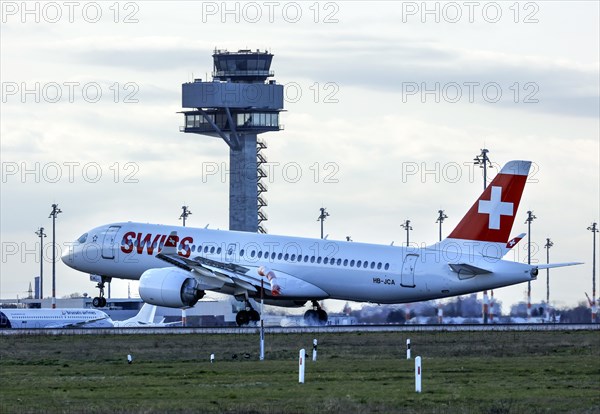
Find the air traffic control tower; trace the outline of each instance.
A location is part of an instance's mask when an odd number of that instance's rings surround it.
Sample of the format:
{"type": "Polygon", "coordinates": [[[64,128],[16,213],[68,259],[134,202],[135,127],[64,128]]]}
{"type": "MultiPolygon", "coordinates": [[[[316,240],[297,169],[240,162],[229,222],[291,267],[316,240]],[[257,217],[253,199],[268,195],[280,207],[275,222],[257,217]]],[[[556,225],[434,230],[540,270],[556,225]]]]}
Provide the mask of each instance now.
{"type": "Polygon", "coordinates": [[[267,160],[261,152],[267,145],[257,138],[258,134],[282,129],[279,123],[279,113],[283,108],[283,85],[279,85],[273,80],[267,80],[275,75],[270,69],[273,55],[266,51],[239,50],[238,52],[229,52],[225,50],[215,50],[213,56],[214,67],[212,81],[203,81],[199,79],[182,85],[182,104],[185,121],[182,132],[200,134],[223,139],[230,149],[230,163],[229,226],[230,230],[254,232],[266,232],[263,222],[268,219],[262,208],[267,205],[265,194],[267,187],[263,180],[267,176],[262,166],[267,160]]]}

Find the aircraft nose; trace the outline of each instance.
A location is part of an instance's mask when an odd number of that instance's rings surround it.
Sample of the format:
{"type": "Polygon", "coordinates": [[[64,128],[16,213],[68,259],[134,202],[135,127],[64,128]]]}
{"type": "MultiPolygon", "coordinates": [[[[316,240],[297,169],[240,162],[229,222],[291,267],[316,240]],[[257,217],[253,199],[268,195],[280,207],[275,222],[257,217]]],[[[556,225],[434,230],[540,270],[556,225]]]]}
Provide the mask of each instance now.
{"type": "Polygon", "coordinates": [[[73,245],[70,245],[63,254],[62,253],[61,259],[63,263],[70,267],[74,267],[75,256],[74,247],[73,245]]]}

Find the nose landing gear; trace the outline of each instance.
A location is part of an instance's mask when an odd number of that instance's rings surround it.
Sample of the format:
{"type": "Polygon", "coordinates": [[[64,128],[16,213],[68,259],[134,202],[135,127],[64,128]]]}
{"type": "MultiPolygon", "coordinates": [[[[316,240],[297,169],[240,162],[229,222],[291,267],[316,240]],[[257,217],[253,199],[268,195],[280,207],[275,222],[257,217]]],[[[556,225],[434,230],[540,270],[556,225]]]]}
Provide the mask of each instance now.
{"type": "Polygon", "coordinates": [[[99,297],[94,297],[92,301],[92,305],[97,308],[99,307],[101,308],[106,306],[107,302],[104,296],[105,283],[110,283],[112,278],[111,277],[107,277],[95,275],[90,275],[90,280],[97,282],[96,286],[99,290],[99,297]]]}

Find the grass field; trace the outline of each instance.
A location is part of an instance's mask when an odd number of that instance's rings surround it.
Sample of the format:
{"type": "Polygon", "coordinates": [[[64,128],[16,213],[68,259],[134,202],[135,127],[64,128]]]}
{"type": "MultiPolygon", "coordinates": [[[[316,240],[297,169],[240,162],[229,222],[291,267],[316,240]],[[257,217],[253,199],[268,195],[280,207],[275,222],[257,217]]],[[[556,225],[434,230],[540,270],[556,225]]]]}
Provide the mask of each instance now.
{"type": "Polygon", "coordinates": [[[303,347],[311,355],[313,334],[266,334],[266,361],[258,361],[258,335],[167,335],[0,336],[0,412],[149,413],[188,413],[217,412],[240,413],[372,413],[414,412],[455,413],[600,413],[600,332],[468,332],[319,334],[318,362],[307,362],[305,384],[298,384],[298,350],[303,347]],[[412,355],[423,357],[423,393],[414,393],[414,361],[405,359],[405,341],[409,337],[412,343],[412,355]],[[127,365],[126,354],[133,354],[134,364],[127,365]],[[215,363],[208,362],[210,353],[215,353],[215,363]]]}

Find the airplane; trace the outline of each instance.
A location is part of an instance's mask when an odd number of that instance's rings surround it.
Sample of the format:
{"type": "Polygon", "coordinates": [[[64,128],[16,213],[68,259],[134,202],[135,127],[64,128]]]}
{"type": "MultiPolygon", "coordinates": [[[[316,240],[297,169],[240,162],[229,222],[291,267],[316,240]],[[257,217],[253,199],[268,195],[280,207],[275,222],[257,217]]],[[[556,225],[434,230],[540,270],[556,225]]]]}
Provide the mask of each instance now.
{"type": "Polygon", "coordinates": [[[139,280],[139,294],[143,301],[154,305],[178,308],[192,307],[209,291],[229,294],[246,304],[236,315],[237,325],[246,325],[261,318],[249,300],[263,298],[265,304],[288,307],[300,307],[310,300],[312,305],[304,314],[305,320],[324,325],[329,317],[318,302],[325,299],[334,299],[376,303],[407,303],[461,295],[535,280],[540,269],[581,264],[576,262],[530,265],[501,259],[522,237],[509,238],[531,165],[531,161],[510,161],[501,170],[446,239],[425,248],[393,246],[330,240],[130,222],[107,224],[87,231],[62,255],[62,261],[71,268],[88,273],[101,292],[92,302],[96,307],[105,304],[104,286],[114,278],[139,280]]]}
{"type": "Polygon", "coordinates": [[[180,325],[183,323],[180,321],[165,323],[164,318],[159,322],[154,322],[157,306],[146,303],[144,304],[137,315],[129,319],[122,321],[113,321],[113,326],[117,328],[128,327],[162,327],[169,326],[180,325]]]}
{"type": "Polygon", "coordinates": [[[97,309],[78,309],[74,308],[56,309],[34,309],[12,308],[4,308],[0,310],[0,328],[19,329],[54,328],[108,328],[113,327],[113,322],[105,312],[97,309]]]}

